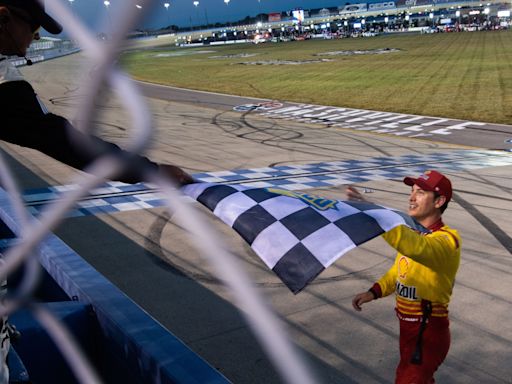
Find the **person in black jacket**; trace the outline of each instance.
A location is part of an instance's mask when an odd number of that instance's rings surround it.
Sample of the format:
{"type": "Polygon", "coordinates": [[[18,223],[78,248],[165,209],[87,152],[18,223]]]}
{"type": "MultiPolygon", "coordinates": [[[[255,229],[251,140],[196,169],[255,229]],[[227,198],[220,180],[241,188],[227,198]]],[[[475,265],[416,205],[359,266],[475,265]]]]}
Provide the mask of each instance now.
{"type": "MultiPolygon", "coordinates": [[[[113,153],[124,158],[128,163],[127,170],[116,179],[128,183],[142,182],[148,170],[157,171],[181,185],[194,182],[192,177],[180,168],[172,165],[155,163],[144,157],[125,152],[117,146],[95,137],[90,138],[76,129],[63,117],[50,113],[38,98],[33,88],[22,76],[16,67],[7,60],[6,56],[14,56],[25,57],[27,49],[33,40],[38,38],[38,31],[41,27],[53,34],[59,34],[63,28],[44,11],[44,7],[36,0],[0,0],[0,109],[1,113],[0,140],[35,149],[75,168],[83,170],[102,155],[113,153]],[[80,145],[85,139],[93,141],[94,145],[80,145]]],[[[0,319],[0,384],[8,384],[9,376],[6,360],[10,344],[5,317],[0,319]]],[[[0,299],[5,293],[4,282],[0,282],[0,299]]]]}
{"type": "Polygon", "coordinates": [[[64,118],[48,112],[29,83],[23,79],[21,73],[4,57],[16,55],[24,58],[28,48],[34,38],[38,38],[38,31],[40,27],[53,34],[59,34],[63,29],[55,20],[46,13],[42,5],[36,0],[0,0],[0,104],[1,116],[0,139],[12,143],[38,150],[68,165],[82,170],[100,156],[109,153],[114,153],[125,158],[129,165],[126,170],[117,180],[128,183],[136,183],[144,180],[145,170],[156,170],[181,185],[194,182],[192,177],[180,168],[169,164],[157,164],[144,157],[125,152],[115,145],[96,137],[92,138],[94,145],[81,146],[80,135],[85,135],[76,129],[64,118]]]}

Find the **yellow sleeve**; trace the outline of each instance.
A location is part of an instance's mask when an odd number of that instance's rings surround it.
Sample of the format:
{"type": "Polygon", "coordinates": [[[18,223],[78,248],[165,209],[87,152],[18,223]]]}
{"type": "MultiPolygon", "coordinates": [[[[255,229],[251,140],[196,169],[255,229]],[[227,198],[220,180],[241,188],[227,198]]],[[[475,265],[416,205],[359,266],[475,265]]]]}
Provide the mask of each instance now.
{"type": "Polygon", "coordinates": [[[391,294],[395,291],[395,286],[397,278],[397,271],[396,260],[393,265],[377,282],[381,288],[382,296],[383,297],[387,296],[391,294]]]}
{"type": "Polygon", "coordinates": [[[421,234],[404,225],[401,225],[381,235],[385,240],[395,249],[400,253],[421,264],[435,271],[445,270],[450,264],[458,262],[454,258],[450,257],[459,247],[460,240],[456,231],[452,230],[439,230],[427,235],[421,234]]]}

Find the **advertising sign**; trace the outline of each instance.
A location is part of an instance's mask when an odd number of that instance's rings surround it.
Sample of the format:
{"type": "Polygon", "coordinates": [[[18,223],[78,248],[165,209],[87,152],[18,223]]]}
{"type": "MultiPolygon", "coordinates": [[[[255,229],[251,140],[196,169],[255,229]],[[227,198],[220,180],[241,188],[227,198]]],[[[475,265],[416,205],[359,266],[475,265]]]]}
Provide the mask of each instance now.
{"type": "Polygon", "coordinates": [[[277,13],[277,12],[275,13],[269,13],[268,16],[268,21],[271,22],[277,22],[281,21],[281,13],[277,13]]]}
{"type": "Polygon", "coordinates": [[[300,9],[296,9],[292,11],[292,14],[295,22],[301,24],[304,20],[304,10],[300,9]]]}
{"type": "Polygon", "coordinates": [[[365,12],[367,9],[367,3],[359,3],[357,4],[352,4],[344,6],[340,11],[339,9],[339,14],[347,14],[361,12],[365,12]]]}

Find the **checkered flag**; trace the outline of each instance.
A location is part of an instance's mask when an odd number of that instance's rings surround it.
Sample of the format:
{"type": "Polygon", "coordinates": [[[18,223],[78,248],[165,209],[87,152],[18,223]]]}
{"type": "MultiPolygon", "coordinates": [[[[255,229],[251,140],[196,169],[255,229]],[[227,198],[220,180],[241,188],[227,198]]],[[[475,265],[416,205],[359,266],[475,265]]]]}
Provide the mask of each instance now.
{"type": "Polygon", "coordinates": [[[273,270],[293,293],[298,293],[321,272],[349,250],[399,225],[404,224],[422,231],[426,230],[404,213],[371,203],[331,200],[304,193],[272,188],[253,188],[237,185],[228,185],[205,183],[197,183],[184,186],[181,190],[204,205],[223,221],[239,233],[269,268],[273,270]]]}

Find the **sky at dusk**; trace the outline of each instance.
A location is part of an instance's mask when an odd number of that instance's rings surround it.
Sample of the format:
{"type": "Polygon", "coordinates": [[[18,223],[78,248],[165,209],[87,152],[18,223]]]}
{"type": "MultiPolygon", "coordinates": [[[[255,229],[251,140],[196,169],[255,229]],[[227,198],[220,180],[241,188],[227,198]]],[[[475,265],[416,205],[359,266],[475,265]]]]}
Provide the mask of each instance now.
{"type": "MultiPolygon", "coordinates": [[[[267,13],[291,10],[297,8],[308,9],[339,6],[351,2],[362,2],[364,1],[346,0],[246,0],[230,0],[227,6],[223,0],[200,0],[197,7],[193,5],[193,0],[154,0],[151,11],[147,13],[145,19],[138,27],[157,28],[171,24],[187,27],[191,25],[205,24],[207,19],[209,23],[235,21],[250,16],[254,16],[260,13],[267,13]],[[169,2],[170,6],[167,12],[164,6],[164,2],[169,2]]],[[[102,29],[101,25],[109,22],[108,17],[114,18],[119,7],[126,6],[127,0],[110,0],[110,5],[107,10],[102,0],[74,0],[71,4],[75,13],[81,17],[90,26],[97,30],[102,29]]]]}

